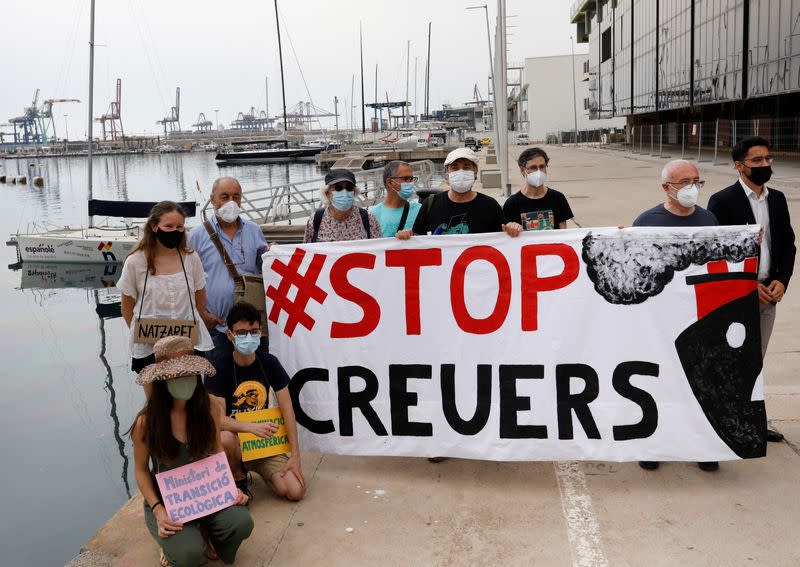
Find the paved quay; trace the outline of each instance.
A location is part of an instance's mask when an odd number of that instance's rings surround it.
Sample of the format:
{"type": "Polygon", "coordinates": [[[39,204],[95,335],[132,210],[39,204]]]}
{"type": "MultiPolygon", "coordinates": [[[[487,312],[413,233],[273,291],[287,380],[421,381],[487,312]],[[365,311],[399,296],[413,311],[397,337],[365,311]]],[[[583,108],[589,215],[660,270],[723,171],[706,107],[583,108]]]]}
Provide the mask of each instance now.
{"type": "MultiPolygon", "coordinates": [[[[722,463],[718,472],[703,472],[693,463],[665,463],[656,471],[644,471],[635,463],[578,462],[505,463],[450,459],[436,465],[422,458],[350,457],[305,453],[302,458],[308,493],[302,502],[292,503],[275,498],[257,477],[251,509],[257,527],[237,556],[237,566],[441,566],[482,565],[600,566],[745,565],[800,566],[800,384],[797,377],[800,364],[800,283],[791,284],[780,307],[766,362],[766,404],[771,426],[786,435],[786,442],[770,443],[766,459],[722,463]]],[[[630,225],[637,214],[663,200],[659,175],[665,160],[602,149],[545,146],[551,158],[548,185],[566,193],[578,223],[583,227],[630,225]]],[[[89,540],[70,566],[157,566],[159,550],[144,526],[141,498],[137,495],[89,540]]],[[[800,218],[800,167],[776,162],[773,186],[786,192],[796,232],[800,218]]],[[[700,173],[707,183],[699,201],[704,206],[711,194],[737,179],[732,166],[703,163],[700,173]]],[[[514,165],[510,177],[516,192],[523,179],[514,165]]],[[[512,164],[523,147],[511,147],[512,164]]]]}

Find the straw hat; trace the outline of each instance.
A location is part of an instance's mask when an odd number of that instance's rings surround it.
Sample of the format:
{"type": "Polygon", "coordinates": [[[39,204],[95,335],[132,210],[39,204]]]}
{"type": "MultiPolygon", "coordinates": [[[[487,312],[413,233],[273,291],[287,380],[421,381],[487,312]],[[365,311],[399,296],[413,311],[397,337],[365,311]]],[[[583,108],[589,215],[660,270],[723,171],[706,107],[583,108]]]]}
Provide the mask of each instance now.
{"type": "Polygon", "coordinates": [[[158,340],[154,346],[154,353],[156,362],[145,367],[137,377],[136,382],[140,385],[151,383],[156,380],[168,380],[189,375],[202,374],[209,376],[214,376],[216,371],[210,362],[203,357],[195,355],[191,340],[187,337],[171,336],[158,340]]]}

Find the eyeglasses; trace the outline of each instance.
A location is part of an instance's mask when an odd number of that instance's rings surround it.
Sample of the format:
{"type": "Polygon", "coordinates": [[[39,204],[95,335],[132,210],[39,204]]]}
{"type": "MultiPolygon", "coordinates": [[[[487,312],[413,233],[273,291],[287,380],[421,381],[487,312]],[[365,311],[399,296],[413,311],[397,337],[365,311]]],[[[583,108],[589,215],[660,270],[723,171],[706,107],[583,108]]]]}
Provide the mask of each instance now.
{"type": "Polygon", "coordinates": [[[417,182],[419,178],[416,176],[406,176],[404,177],[391,177],[391,179],[396,179],[401,181],[402,182],[417,182]]]}
{"type": "Polygon", "coordinates": [[[253,329],[249,330],[245,329],[241,329],[231,332],[238,337],[246,337],[248,334],[252,337],[259,338],[262,334],[261,329],[253,329]]]}
{"type": "Polygon", "coordinates": [[[347,182],[343,182],[331,186],[331,189],[335,191],[345,190],[350,192],[354,191],[354,186],[351,184],[347,182]]]}
{"type": "Polygon", "coordinates": [[[774,161],[774,156],[759,156],[752,158],[742,160],[742,162],[751,162],[756,165],[771,165],[774,161]]]}
{"type": "Polygon", "coordinates": [[[695,179],[685,179],[680,181],[672,182],[667,182],[668,184],[673,186],[674,188],[679,189],[687,186],[692,184],[697,185],[698,189],[702,189],[706,182],[705,180],[695,179]]]}

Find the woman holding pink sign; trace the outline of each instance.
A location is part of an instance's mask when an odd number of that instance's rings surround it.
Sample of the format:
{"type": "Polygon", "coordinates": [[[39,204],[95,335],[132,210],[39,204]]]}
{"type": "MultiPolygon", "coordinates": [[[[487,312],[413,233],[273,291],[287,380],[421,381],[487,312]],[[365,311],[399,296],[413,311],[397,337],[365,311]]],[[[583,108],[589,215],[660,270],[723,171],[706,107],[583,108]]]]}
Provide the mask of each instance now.
{"type": "Polygon", "coordinates": [[[205,358],[194,355],[192,342],[188,337],[172,336],[159,340],[154,347],[155,363],[144,368],[136,380],[141,385],[151,384],[152,390],[144,408],[138,414],[130,431],[133,441],[136,483],[144,499],[145,524],[161,549],[161,565],[179,567],[197,566],[216,555],[226,564],[232,564],[243,540],[250,536],[254,523],[246,506],[248,498],[236,487],[223,450],[220,433],[220,422],[224,412],[223,405],[212,399],[203,386],[202,375],[213,376],[216,370],[205,358]],[[153,469],[148,468],[152,459],[153,469]]]}

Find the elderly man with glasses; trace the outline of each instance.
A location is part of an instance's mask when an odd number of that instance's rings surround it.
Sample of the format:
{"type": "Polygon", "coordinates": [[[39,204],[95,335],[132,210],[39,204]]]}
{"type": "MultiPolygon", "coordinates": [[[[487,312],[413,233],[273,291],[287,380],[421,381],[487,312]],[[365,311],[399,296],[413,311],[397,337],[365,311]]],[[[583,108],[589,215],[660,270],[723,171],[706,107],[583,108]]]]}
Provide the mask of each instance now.
{"type": "MultiPolygon", "coordinates": [[[[238,180],[232,177],[220,177],[213,183],[210,201],[214,209],[214,214],[208,220],[192,229],[188,236],[189,246],[199,254],[206,276],[207,308],[200,315],[210,332],[215,348],[207,353],[207,358],[213,363],[219,358],[231,355],[231,347],[226,335],[225,319],[234,301],[235,282],[232,269],[240,276],[261,274],[261,257],[268,247],[260,226],[254,222],[241,216],[242,189],[238,180]],[[232,266],[226,264],[226,255],[232,266]]],[[[268,342],[265,336],[260,349],[266,353],[268,349],[268,342]]]]}
{"type": "Polygon", "coordinates": [[[355,203],[355,197],[361,192],[356,184],[355,176],[351,171],[342,169],[332,169],[325,177],[325,186],[321,192],[321,199],[323,206],[316,211],[308,220],[304,235],[304,243],[317,242],[329,242],[381,238],[382,234],[380,225],[374,214],[355,203]]]}
{"type": "Polygon", "coordinates": [[[703,226],[714,226],[718,225],[717,219],[714,214],[697,205],[700,190],[706,183],[700,179],[699,172],[696,166],[687,160],[674,160],[666,164],[662,171],[662,189],[665,195],[664,202],[642,213],[635,219],[633,226],[669,227],[676,226],[684,227],[703,226]]]}
{"type": "MultiPolygon", "coordinates": [[[[781,302],[793,272],[796,252],[794,232],[792,228],[786,197],[783,193],[765,184],[772,178],[773,158],[770,154],[770,146],[768,140],[758,137],[751,137],[739,141],[732,150],[732,159],[739,176],[737,182],[711,196],[708,206],[722,225],[759,224],[762,228],[761,246],[758,273],[758,290],[760,306],[762,358],[765,356],[776,316],[776,305],[781,302]]],[[[767,440],[775,442],[783,441],[783,434],[773,430],[767,430],[767,440]]]]}
{"type": "MultiPolygon", "coordinates": [[[[699,172],[696,166],[687,160],[674,160],[666,164],[662,171],[662,189],[665,195],[664,202],[640,214],[633,223],[634,227],[646,226],[651,227],[685,227],[714,226],[718,225],[716,217],[710,212],[697,205],[699,190],[703,187],[705,182],[700,179],[699,172]]],[[[719,466],[718,462],[701,462],[697,465],[703,470],[708,472],[717,470],[719,466]]],[[[647,470],[655,470],[660,466],[658,461],[639,461],[640,466],[647,470]]]]}
{"type": "Polygon", "coordinates": [[[406,162],[398,160],[392,160],[384,167],[383,176],[383,182],[386,189],[386,196],[383,202],[369,208],[370,212],[374,214],[380,224],[383,235],[387,237],[395,236],[399,231],[412,229],[421,205],[418,200],[410,200],[415,193],[417,177],[413,176],[412,167],[406,162]]]}

